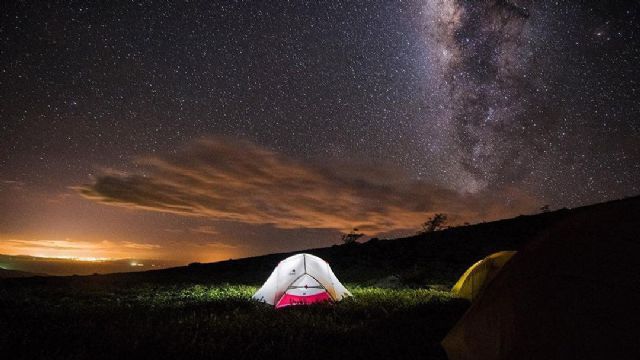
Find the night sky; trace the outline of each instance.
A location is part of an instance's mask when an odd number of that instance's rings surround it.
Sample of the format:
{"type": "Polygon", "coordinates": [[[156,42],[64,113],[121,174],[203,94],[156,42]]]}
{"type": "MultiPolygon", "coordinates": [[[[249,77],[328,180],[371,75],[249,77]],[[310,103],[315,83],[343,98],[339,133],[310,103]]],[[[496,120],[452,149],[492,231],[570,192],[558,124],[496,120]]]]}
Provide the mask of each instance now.
{"type": "Polygon", "coordinates": [[[181,262],[210,261],[339,243],[339,234],[356,227],[370,236],[386,237],[413,233],[434,212],[446,212],[454,225],[534,213],[542,206],[572,207],[640,194],[640,3],[636,1],[408,1],[300,1],[230,2],[194,1],[177,4],[109,1],[11,2],[2,5],[0,34],[0,253],[49,257],[159,260],[181,262]]]}

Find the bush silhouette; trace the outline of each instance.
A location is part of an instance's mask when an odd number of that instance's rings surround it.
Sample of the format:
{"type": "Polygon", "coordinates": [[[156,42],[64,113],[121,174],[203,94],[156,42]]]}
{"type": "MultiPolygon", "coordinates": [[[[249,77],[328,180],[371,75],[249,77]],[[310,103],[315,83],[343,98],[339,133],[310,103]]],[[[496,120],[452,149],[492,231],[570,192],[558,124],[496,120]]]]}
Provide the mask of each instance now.
{"type": "Polygon", "coordinates": [[[358,229],[354,228],[353,230],[346,234],[343,234],[341,237],[342,242],[347,245],[356,243],[356,240],[365,235],[362,233],[358,233],[358,229]]]}
{"type": "Polygon", "coordinates": [[[437,231],[446,228],[447,215],[443,213],[437,213],[428,220],[422,224],[422,227],[418,233],[421,234],[437,231]]]}

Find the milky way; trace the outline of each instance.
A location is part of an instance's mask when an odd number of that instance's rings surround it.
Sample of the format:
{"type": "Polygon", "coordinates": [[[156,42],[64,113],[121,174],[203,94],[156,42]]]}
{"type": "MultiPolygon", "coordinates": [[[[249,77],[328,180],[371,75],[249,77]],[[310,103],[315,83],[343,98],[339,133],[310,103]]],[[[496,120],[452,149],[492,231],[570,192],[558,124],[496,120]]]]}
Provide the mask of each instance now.
{"type": "Polygon", "coordinates": [[[539,36],[532,40],[529,9],[503,2],[484,2],[472,6],[440,2],[439,18],[427,25],[438,36],[431,39],[431,46],[440,52],[442,66],[441,87],[443,92],[441,96],[447,104],[441,116],[447,129],[446,142],[451,150],[452,157],[447,161],[456,164],[452,179],[462,191],[476,192],[489,187],[495,190],[522,176],[533,163],[532,155],[536,151],[535,144],[530,138],[535,129],[524,132],[524,127],[540,116],[539,101],[534,93],[536,77],[532,70],[532,54],[534,43],[542,40],[539,36]]]}
{"type": "MultiPolygon", "coordinates": [[[[65,2],[13,3],[2,13],[0,59],[0,204],[4,205],[0,218],[0,240],[74,239],[154,243],[170,252],[183,241],[198,244],[251,244],[245,254],[297,247],[297,239],[306,238],[309,246],[327,244],[350,224],[406,231],[422,212],[446,211],[474,221],[535,211],[542,205],[569,207],[635,195],[640,191],[640,45],[639,6],[637,2],[465,1],[418,0],[314,3],[305,1],[248,3],[202,1],[183,4],[121,3],[69,4],[65,2]],[[294,207],[277,218],[277,209],[255,221],[239,220],[218,212],[225,207],[207,202],[203,214],[215,210],[217,216],[190,217],[165,211],[168,204],[193,204],[192,192],[172,194],[189,197],[145,208],[163,213],[116,209],[103,203],[138,209],[159,195],[119,186],[144,177],[153,185],[158,172],[148,161],[167,162],[200,143],[221,137],[290,161],[295,171],[313,171],[313,180],[325,178],[319,188],[345,195],[325,208],[294,207]],[[109,195],[98,191],[107,179],[120,185],[109,195]],[[342,220],[326,220],[334,205],[344,210],[342,220]],[[213,240],[196,229],[215,227],[213,240]],[[420,193],[421,201],[396,201],[420,193]],[[390,201],[376,205],[371,195],[390,201]],[[447,207],[443,194],[449,194],[452,206],[447,207]],[[378,190],[389,189],[387,198],[378,190]]],[[[184,175],[171,172],[170,180],[177,181],[184,175]]],[[[233,207],[234,198],[220,195],[233,207]]],[[[267,182],[261,173],[248,173],[267,182]]],[[[261,172],[260,163],[248,167],[261,172]]],[[[198,175],[204,169],[187,169],[198,175]]]]}
{"type": "Polygon", "coordinates": [[[431,64],[430,78],[433,97],[443,104],[428,137],[434,137],[439,145],[433,155],[444,158],[450,169],[447,181],[459,190],[474,192],[517,184],[550,201],[572,203],[611,195],[612,185],[596,174],[615,177],[614,184],[628,183],[631,194],[637,190],[638,166],[637,136],[638,132],[638,104],[636,100],[638,69],[632,63],[638,57],[636,21],[633,8],[613,7],[609,4],[598,7],[524,1],[467,2],[463,1],[429,1],[423,8],[424,39],[428,52],[426,58],[431,64]],[[621,80],[622,87],[630,86],[627,91],[620,91],[614,84],[604,85],[603,77],[610,76],[621,80]],[[615,146],[611,139],[617,136],[627,138],[615,146]],[[616,13],[620,17],[608,18],[605,9],[616,13]],[[607,141],[595,134],[611,137],[607,141]]]}

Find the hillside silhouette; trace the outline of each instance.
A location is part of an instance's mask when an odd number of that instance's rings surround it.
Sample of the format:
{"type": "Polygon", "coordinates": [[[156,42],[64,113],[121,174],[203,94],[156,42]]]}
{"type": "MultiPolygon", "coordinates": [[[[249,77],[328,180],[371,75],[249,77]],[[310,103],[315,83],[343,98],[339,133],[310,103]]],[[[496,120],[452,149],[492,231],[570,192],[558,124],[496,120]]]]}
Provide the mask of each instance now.
{"type": "Polygon", "coordinates": [[[11,270],[0,267],[0,279],[5,278],[23,278],[27,277],[44,276],[49,276],[46,274],[42,273],[24,272],[26,271],[11,270]]]}

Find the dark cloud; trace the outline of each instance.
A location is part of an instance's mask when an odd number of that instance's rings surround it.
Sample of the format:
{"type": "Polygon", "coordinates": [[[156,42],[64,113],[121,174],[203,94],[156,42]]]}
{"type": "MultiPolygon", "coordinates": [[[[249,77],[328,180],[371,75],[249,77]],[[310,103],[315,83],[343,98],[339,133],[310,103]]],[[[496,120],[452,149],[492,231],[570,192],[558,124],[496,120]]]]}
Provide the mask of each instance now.
{"type": "Polygon", "coordinates": [[[421,181],[412,181],[399,170],[389,167],[343,163],[330,165],[294,159],[246,141],[218,137],[198,140],[173,156],[148,157],[137,160],[144,171],[134,174],[109,172],[98,177],[94,183],[78,188],[83,196],[92,200],[113,205],[252,224],[270,224],[279,228],[324,228],[345,231],[357,227],[372,234],[391,230],[415,228],[433,212],[447,212],[457,221],[470,221],[500,217],[533,209],[530,200],[518,193],[506,191],[490,196],[486,194],[465,195],[421,181]]]}

